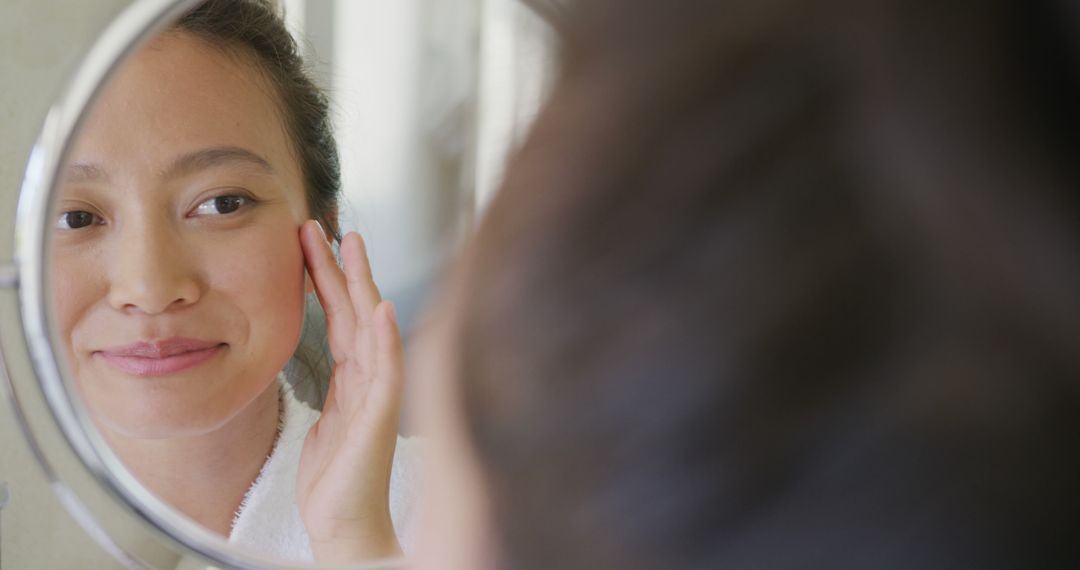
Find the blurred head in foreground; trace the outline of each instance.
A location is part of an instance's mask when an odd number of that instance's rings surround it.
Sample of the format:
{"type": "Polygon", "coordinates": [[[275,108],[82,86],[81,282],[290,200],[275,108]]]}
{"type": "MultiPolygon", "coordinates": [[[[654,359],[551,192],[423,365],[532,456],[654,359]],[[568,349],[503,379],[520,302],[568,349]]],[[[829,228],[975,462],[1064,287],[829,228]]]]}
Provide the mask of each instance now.
{"type": "Polygon", "coordinates": [[[449,381],[436,389],[444,408],[432,414],[455,447],[444,459],[465,484],[453,504],[479,525],[458,552],[498,568],[1004,568],[1076,565],[1080,555],[1072,521],[1080,510],[1080,293],[1080,105],[1080,11],[1070,2],[939,0],[844,1],[580,0],[570,8],[548,5],[564,42],[563,73],[437,312],[432,338],[449,381]]]}

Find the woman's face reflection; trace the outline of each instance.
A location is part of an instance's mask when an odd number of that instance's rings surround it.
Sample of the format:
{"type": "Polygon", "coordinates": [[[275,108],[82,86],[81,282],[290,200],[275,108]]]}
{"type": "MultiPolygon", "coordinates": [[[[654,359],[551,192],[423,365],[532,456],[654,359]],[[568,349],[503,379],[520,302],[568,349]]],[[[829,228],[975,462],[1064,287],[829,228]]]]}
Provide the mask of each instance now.
{"type": "Polygon", "coordinates": [[[188,34],[175,32],[159,37],[133,57],[107,87],[83,127],[70,158],[57,204],[51,265],[55,316],[75,378],[98,422],[126,437],[163,438],[203,434],[221,427],[268,390],[297,345],[302,318],[305,281],[297,228],[308,216],[302,180],[277,108],[273,88],[247,58],[215,48],[188,34]]]}

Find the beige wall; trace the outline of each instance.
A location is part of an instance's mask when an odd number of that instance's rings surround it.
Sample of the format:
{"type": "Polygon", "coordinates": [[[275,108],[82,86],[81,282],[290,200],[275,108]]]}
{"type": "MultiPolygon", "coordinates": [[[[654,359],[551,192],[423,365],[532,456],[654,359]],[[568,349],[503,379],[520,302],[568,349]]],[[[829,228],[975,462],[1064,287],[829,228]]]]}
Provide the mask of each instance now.
{"type": "MultiPolygon", "coordinates": [[[[3,0],[0,4],[0,157],[0,264],[9,263],[13,244],[14,214],[23,168],[49,105],[68,75],[101,29],[126,4],[128,0],[3,0]]],[[[119,567],[67,515],[46,484],[42,474],[22,440],[9,405],[4,401],[0,406],[0,481],[7,483],[11,494],[10,504],[0,513],[0,563],[4,569],[107,568],[119,567]]],[[[0,328],[6,334],[13,330],[14,314],[0,314],[0,328]]],[[[26,373],[14,368],[11,373],[26,373]]]]}

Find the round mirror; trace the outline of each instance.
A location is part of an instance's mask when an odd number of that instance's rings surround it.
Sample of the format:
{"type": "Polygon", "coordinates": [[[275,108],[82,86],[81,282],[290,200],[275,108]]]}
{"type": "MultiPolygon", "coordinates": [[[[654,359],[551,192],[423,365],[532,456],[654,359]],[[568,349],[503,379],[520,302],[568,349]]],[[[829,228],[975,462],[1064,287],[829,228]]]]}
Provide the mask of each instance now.
{"type": "Polygon", "coordinates": [[[477,2],[427,4],[317,0],[280,2],[145,0],[132,3],[102,35],[51,112],[29,163],[18,210],[16,267],[0,276],[7,286],[16,287],[27,347],[4,340],[5,355],[29,352],[38,379],[15,375],[9,387],[27,437],[61,498],[88,531],[123,564],[133,567],[291,567],[309,564],[397,566],[411,550],[423,503],[418,483],[424,463],[423,434],[410,433],[404,362],[417,314],[440,267],[461,241],[499,172],[497,165],[542,91],[544,61],[527,88],[506,99],[507,85],[483,86],[480,69],[492,62],[476,46],[484,31],[477,2]],[[484,88],[512,103],[481,114],[477,102],[484,88]]]}

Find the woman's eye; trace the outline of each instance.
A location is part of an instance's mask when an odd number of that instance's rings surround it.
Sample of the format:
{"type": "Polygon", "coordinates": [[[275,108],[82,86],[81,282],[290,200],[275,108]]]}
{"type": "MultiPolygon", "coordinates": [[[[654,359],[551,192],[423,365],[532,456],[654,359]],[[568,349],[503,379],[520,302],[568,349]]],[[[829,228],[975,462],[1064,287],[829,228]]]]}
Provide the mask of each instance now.
{"type": "Polygon", "coordinates": [[[226,195],[209,199],[199,204],[196,208],[193,214],[197,216],[229,214],[235,212],[244,206],[250,204],[250,199],[242,196],[232,195],[226,195]]]}
{"type": "Polygon", "coordinates": [[[60,214],[56,224],[56,228],[69,230],[83,228],[95,224],[100,223],[100,219],[92,213],[85,211],[68,211],[60,214]]]}

